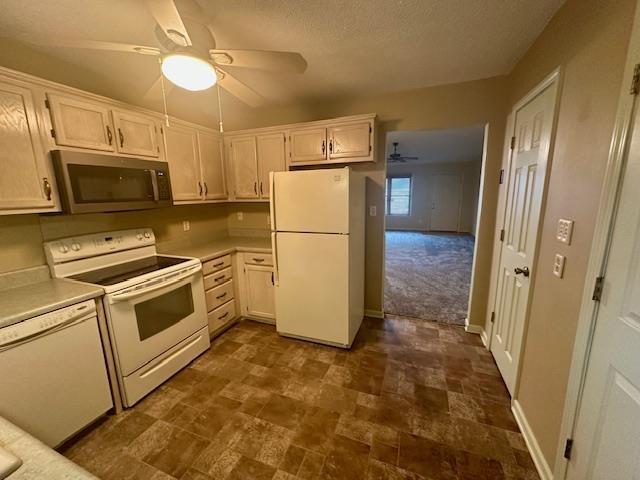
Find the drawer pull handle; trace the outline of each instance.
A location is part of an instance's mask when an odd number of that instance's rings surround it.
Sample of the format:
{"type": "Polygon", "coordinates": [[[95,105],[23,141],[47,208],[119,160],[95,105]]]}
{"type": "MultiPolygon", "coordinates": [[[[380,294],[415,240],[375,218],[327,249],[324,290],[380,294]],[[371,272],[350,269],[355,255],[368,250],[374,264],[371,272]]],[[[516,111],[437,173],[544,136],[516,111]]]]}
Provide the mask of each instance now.
{"type": "Polygon", "coordinates": [[[253,260],[254,261],[257,263],[263,262],[265,260],[262,258],[258,258],[254,257],[253,260]]]}
{"type": "Polygon", "coordinates": [[[212,266],[215,268],[217,268],[224,265],[224,262],[220,262],[215,264],[212,266]]]}
{"type": "Polygon", "coordinates": [[[228,292],[225,292],[221,294],[217,296],[216,295],[216,299],[220,300],[221,299],[225,297],[226,297],[227,293],[228,292]]]}
{"type": "Polygon", "coordinates": [[[217,318],[220,320],[221,320],[227,317],[229,313],[228,311],[226,312],[222,315],[217,318]]]}
{"type": "Polygon", "coordinates": [[[214,278],[214,282],[217,282],[225,278],[225,275],[224,274],[214,278]]]}

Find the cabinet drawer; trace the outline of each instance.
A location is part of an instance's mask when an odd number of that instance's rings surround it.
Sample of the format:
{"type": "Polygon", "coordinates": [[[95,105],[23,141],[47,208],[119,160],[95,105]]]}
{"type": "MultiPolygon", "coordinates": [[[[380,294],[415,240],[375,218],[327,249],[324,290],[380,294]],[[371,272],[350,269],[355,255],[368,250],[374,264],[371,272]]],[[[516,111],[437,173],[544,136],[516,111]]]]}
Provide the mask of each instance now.
{"type": "Polygon", "coordinates": [[[219,270],[221,270],[230,266],[231,266],[231,256],[230,254],[208,261],[203,264],[203,275],[208,275],[219,270]]]}
{"type": "Polygon", "coordinates": [[[236,317],[236,307],[234,301],[228,301],[228,302],[208,313],[209,332],[212,333],[225,325],[236,317]]]}
{"type": "Polygon", "coordinates": [[[219,285],[223,284],[232,278],[232,267],[228,267],[224,269],[213,273],[204,277],[204,289],[208,290],[219,285]]]}
{"type": "Polygon", "coordinates": [[[209,311],[214,309],[234,298],[233,281],[232,279],[226,283],[210,290],[205,293],[207,309],[209,311]]]}
{"type": "Polygon", "coordinates": [[[272,255],[270,254],[256,253],[244,253],[244,262],[247,264],[261,265],[265,265],[272,266],[273,262],[272,255]]]}

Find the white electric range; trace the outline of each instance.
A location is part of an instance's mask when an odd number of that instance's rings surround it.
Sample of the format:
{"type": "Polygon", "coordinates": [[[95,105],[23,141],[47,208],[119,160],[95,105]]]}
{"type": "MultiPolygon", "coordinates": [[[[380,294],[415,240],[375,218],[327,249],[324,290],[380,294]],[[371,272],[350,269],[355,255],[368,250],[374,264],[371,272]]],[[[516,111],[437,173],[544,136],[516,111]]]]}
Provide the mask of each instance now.
{"type": "Polygon", "coordinates": [[[104,307],[124,406],[131,406],[185,366],[210,346],[208,325],[200,260],[188,257],[161,255],[156,252],[154,232],[150,229],[142,228],[71,237],[45,243],[45,252],[53,276],[65,278],[101,286],[105,290],[104,307]]]}

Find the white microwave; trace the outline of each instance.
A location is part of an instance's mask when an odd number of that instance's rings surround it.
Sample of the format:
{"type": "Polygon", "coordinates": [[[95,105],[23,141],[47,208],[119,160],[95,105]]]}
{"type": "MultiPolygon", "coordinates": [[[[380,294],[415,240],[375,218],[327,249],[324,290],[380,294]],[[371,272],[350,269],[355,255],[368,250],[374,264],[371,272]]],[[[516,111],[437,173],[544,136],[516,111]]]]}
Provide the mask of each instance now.
{"type": "Polygon", "coordinates": [[[148,209],[172,205],[172,198],[168,163],[155,160],[146,160],[93,153],[53,150],[52,157],[62,204],[63,211],[67,213],[85,213],[148,209]]]}

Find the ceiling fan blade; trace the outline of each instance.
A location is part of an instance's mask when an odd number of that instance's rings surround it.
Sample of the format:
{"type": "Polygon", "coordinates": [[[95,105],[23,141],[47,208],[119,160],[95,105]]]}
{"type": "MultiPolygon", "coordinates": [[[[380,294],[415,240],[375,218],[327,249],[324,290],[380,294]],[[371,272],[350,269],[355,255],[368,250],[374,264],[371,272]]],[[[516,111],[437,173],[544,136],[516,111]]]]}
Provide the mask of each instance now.
{"type": "Polygon", "coordinates": [[[290,52],[251,50],[225,49],[213,49],[208,51],[211,58],[216,64],[257,69],[278,72],[286,72],[301,73],[305,71],[307,67],[307,62],[300,53],[290,52]]]}
{"type": "Polygon", "coordinates": [[[146,3],[152,15],[160,27],[169,38],[176,44],[184,47],[193,45],[181,17],[173,0],[146,0],[146,3]]]}
{"type": "Polygon", "coordinates": [[[240,100],[250,106],[257,107],[264,105],[264,98],[249,87],[226,72],[216,67],[218,74],[218,82],[221,87],[240,100]]]}
{"type": "MultiPolygon", "coordinates": [[[[152,100],[154,101],[162,98],[162,77],[158,77],[158,78],[148,89],[143,96],[143,100],[152,100]]],[[[174,84],[166,79],[164,79],[164,84],[165,96],[168,96],[174,88],[174,84]]]]}
{"type": "Polygon", "coordinates": [[[69,38],[57,38],[49,40],[45,42],[39,42],[38,45],[47,46],[82,49],[89,49],[113,51],[117,51],[131,53],[135,53],[147,55],[161,55],[159,48],[140,45],[112,42],[90,40],[69,38]]]}

